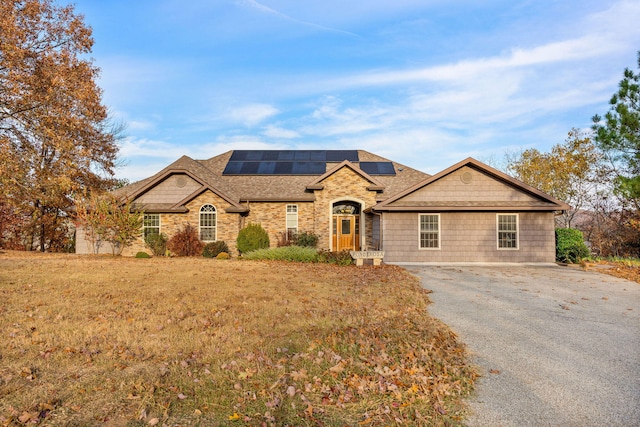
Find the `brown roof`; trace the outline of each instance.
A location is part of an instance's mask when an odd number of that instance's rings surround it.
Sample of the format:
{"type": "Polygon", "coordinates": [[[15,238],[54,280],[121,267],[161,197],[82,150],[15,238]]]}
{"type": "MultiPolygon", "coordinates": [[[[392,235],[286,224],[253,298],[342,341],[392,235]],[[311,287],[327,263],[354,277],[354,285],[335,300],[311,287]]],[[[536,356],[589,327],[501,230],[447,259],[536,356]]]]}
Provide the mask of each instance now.
{"type": "MultiPolygon", "coordinates": [[[[313,201],[315,197],[313,191],[308,191],[307,187],[319,182],[326,174],[312,175],[222,175],[233,151],[229,151],[205,160],[194,160],[187,156],[183,156],[151,177],[134,183],[117,190],[116,194],[123,197],[134,198],[138,197],[173,173],[187,173],[206,188],[210,189],[234,205],[233,209],[243,210],[241,202],[250,201],[313,201]]],[[[350,167],[371,182],[371,188],[379,191],[378,200],[383,200],[429,177],[428,174],[392,161],[364,150],[357,150],[360,162],[392,162],[397,174],[393,175],[370,176],[358,168],[359,162],[348,162],[350,167]]],[[[342,163],[327,163],[327,173],[342,163]]],[[[175,205],[171,209],[177,209],[180,207],[175,205]]],[[[187,203],[186,199],[180,203],[187,203]]]]}

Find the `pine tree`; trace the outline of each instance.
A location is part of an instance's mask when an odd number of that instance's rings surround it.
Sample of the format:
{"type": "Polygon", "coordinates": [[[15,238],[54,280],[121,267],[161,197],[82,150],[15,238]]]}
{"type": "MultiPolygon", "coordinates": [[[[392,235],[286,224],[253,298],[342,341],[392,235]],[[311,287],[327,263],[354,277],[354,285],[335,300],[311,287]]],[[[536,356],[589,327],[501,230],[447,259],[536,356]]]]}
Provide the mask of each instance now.
{"type": "Polygon", "coordinates": [[[620,82],[618,90],[609,101],[610,109],[603,118],[598,115],[593,116],[595,140],[598,145],[607,155],[616,168],[617,176],[615,184],[617,193],[633,205],[637,211],[640,206],[640,50],[638,56],[638,73],[634,73],[630,68],[625,69],[623,78],[620,82]]]}

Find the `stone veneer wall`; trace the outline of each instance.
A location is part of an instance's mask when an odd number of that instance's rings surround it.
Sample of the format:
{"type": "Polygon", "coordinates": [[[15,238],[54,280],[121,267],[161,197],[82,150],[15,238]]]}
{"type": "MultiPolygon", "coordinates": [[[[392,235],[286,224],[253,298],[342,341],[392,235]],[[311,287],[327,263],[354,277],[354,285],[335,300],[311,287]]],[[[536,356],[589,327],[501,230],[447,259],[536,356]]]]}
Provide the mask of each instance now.
{"type": "MultiPolygon", "coordinates": [[[[323,180],[324,189],[315,191],[316,202],[249,202],[250,214],[245,216],[235,213],[228,214],[224,211],[230,205],[214,193],[208,190],[187,204],[188,213],[160,213],[160,231],[169,238],[188,223],[197,228],[199,224],[199,210],[205,204],[212,204],[217,209],[217,241],[224,240],[229,247],[232,256],[237,256],[236,239],[240,229],[250,223],[259,223],[268,232],[271,247],[277,246],[278,234],[286,231],[286,205],[291,204],[298,205],[298,231],[311,231],[319,236],[318,249],[329,249],[331,245],[331,203],[340,200],[351,200],[361,202],[363,210],[375,204],[376,192],[365,189],[372,184],[349,168],[345,167],[323,180]]],[[[371,215],[362,215],[361,230],[365,238],[361,249],[371,247],[373,240],[373,220],[371,215]]],[[[141,237],[123,251],[123,256],[133,256],[140,251],[151,252],[145,246],[141,237]]],[[[110,248],[103,247],[100,253],[110,253],[110,248]]],[[[77,246],[87,245],[79,240],[77,246]]]]}
{"type": "MultiPolygon", "coordinates": [[[[320,238],[317,247],[327,249],[331,247],[331,226],[332,216],[331,203],[338,200],[352,200],[361,202],[363,210],[375,204],[376,192],[367,190],[366,187],[372,184],[348,167],[344,167],[322,181],[325,189],[315,191],[316,201],[314,205],[315,226],[316,232],[320,238]]],[[[372,226],[372,221],[369,215],[363,215],[364,223],[365,240],[362,246],[364,249],[371,244],[372,226]]]]}
{"type": "MultiPolygon", "coordinates": [[[[169,238],[184,227],[184,225],[190,224],[198,230],[200,208],[206,204],[211,204],[216,208],[217,220],[216,236],[218,241],[225,241],[229,247],[232,256],[237,255],[236,244],[236,239],[241,223],[241,216],[236,213],[226,213],[225,209],[230,206],[229,203],[212,192],[208,190],[185,205],[189,211],[186,213],[160,213],[160,231],[169,238]]],[[[123,251],[123,255],[128,256],[133,256],[139,251],[151,252],[145,245],[141,236],[134,244],[123,251]]]]}
{"type": "Polygon", "coordinates": [[[243,219],[242,228],[250,223],[256,223],[261,225],[268,233],[271,247],[276,247],[277,245],[279,234],[286,232],[286,209],[287,205],[298,205],[298,231],[301,232],[307,231],[317,233],[315,228],[313,202],[249,202],[250,214],[243,219]]]}

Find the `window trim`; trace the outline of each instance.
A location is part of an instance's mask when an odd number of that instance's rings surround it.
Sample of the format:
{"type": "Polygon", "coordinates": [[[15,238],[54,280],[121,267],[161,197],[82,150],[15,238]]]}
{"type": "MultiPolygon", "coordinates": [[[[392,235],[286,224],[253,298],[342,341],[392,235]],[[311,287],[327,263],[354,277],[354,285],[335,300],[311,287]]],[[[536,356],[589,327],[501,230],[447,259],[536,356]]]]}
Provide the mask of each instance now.
{"type": "Polygon", "coordinates": [[[441,217],[441,213],[418,213],[418,250],[441,250],[441,238],[442,232],[441,217]],[[437,233],[437,247],[422,247],[422,220],[421,220],[423,216],[432,216],[437,218],[437,224],[438,228],[437,233]]]}
{"type": "Polygon", "coordinates": [[[286,204],[285,209],[285,229],[288,235],[288,232],[289,234],[292,229],[294,233],[298,233],[299,227],[299,206],[296,204],[286,204]],[[295,227],[289,227],[289,217],[291,214],[292,218],[294,213],[295,213],[295,227]],[[295,212],[288,212],[290,207],[295,207],[295,212]]]}
{"type": "Polygon", "coordinates": [[[213,242],[217,241],[217,223],[218,217],[217,213],[218,213],[217,209],[214,204],[208,203],[204,203],[200,208],[198,214],[198,237],[200,241],[207,242],[213,242]],[[213,213],[215,215],[214,220],[214,226],[202,226],[202,213],[209,214],[213,213]],[[202,239],[202,229],[213,229],[213,234],[214,240],[206,240],[202,239]],[[203,208],[208,207],[206,206],[211,206],[214,212],[208,211],[203,212],[203,208]]]}
{"type": "MultiPolygon", "coordinates": [[[[519,241],[520,235],[519,227],[520,223],[518,213],[496,213],[496,242],[497,250],[503,251],[516,250],[520,249],[519,241]],[[516,233],[515,240],[515,247],[501,247],[500,230],[500,216],[508,216],[515,217],[515,225],[516,223],[515,232],[516,233]]],[[[507,231],[502,230],[502,232],[512,232],[511,230],[507,231]]]]}
{"type": "Polygon", "coordinates": [[[158,229],[158,234],[161,234],[162,230],[161,225],[162,224],[161,219],[161,214],[159,213],[143,213],[142,232],[142,236],[143,240],[146,240],[146,230],[149,229],[158,229]],[[157,216],[157,226],[153,226],[153,227],[145,225],[147,215],[148,216],[153,216],[157,216]]]}

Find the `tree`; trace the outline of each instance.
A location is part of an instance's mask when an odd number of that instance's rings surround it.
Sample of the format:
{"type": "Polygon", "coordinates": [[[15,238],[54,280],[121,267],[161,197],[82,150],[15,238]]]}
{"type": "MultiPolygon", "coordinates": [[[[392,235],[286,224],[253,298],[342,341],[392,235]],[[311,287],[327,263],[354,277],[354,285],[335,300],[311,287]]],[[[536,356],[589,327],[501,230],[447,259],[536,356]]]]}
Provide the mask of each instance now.
{"type": "Polygon", "coordinates": [[[588,135],[576,129],[571,129],[564,144],[555,144],[549,153],[543,153],[534,148],[523,151],[519,156],[513,156],[507,159],[507,171],[514,176],[524,182],[543,191],[552,196],[568,203],[572,208],[557,219],[560,227],[567,228],[571,227],[577,213],[588,205],[595,192],[596,187],[606,173],[602,160],[602,155],[588,135]]]}
{"type": "Polygon", "coordinates": [[[75,15],[72,6],[59,7],[51,0],[3,0],[0,4],[0,196],[20,212],[25,212],[29,220],[22,230],[28,250],[37,245],[41,251],[59,246],[59,240],[66,237],[63,229],[72,212],[74,195],[104,189],[110,186],[117,157],[116,139],[120,130],[109,122],[107,110],[101,103],[101,91],[96,84],[99,71],[88,58],[93,44],[91,29],[84,24],[81,16],[75,15]]]}
{"type": "Polygon", "coordinates": [[[99,196],[92,196],[78,201],[76,205],[76,225],[84,230],[86,240],[90,241],[94,253],[98,253],[103,242],[110,243],[112,255],[120,255],[125,247],[131,245],[142,233],[143,213],[132,209],[129,201],[121,201],[111,193],[99,196]]]}
{"type": "Polygon", "coordinates": [[[604,151],[615,166],[617,177],[615,183],[616,193],[632,204],[636,211],[640,208],[640,50],[638,56],[638,73],[634,73],[630,68],[625,69],[623,78],[620,82],[618,90],[609,101],[610,109],[603,118],[598,115],[593,116],[593,129],[595,133],[595,140],[599,147],[604,151]]]}
{"type": "Polygon", "coordinates": [[[14,250],[24,248],[24,245],[20,237],[20,229],[24,226],[28,219],[5,200],[0,199],[0,249],[10,249],[14,250]]]}

